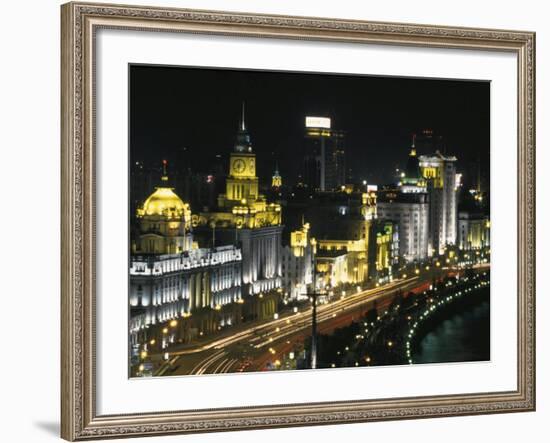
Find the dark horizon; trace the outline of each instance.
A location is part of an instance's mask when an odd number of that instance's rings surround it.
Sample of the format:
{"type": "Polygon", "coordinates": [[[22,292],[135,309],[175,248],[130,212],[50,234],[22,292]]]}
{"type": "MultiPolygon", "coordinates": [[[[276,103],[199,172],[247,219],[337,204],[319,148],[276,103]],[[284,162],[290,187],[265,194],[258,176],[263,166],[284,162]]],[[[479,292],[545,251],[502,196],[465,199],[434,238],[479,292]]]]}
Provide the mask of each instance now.
{"type": "MultiPolygon", "coordinates": [[[[474,180],[472,167],[479,162],[481,175],[489,184],[490,118],[490,83],[483,81],[425,79],[333,74],[131,65],[130,70],[130,151],[132,161],[141,161],[156,167],[164,157],[172,161],[184,147],[194,172],[209,172],[217,154],[226,160],[233,148],[241,111],[241,102],[246,102],[246,121],[258,162],[258,175],[264,180],[270,178],[277,162],[282,176],[293,179],[297,159],[295,154],[303,141],[305,115],[331,117],[332,128],[346,131],[346,164],[354,179],[365,179],[378,185],[392,182],[394,169],[405,165],[413,134],[428,127],[444,139],[446,153],[457,157],[457,170],[465,175],[466,182],[474,180]]],[[[419,149],[419,154],[432,154],[419,149]]]]}

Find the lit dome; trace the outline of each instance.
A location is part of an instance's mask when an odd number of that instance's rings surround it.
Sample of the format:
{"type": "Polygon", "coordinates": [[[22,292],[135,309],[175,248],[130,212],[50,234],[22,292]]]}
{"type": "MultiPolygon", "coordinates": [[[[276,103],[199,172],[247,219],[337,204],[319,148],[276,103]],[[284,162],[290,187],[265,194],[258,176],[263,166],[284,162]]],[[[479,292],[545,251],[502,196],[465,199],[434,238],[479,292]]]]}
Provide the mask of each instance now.
{"type": "Polygon", "coordinates": [[[157,187],[155,191],[146,199],[142,207],[138,209],[138,216],[146,216],[156,215],[169,217],[171,218],[184,216],[189,210],[189,205],[183,202],[171,188],[167,187],[157,187]]]}

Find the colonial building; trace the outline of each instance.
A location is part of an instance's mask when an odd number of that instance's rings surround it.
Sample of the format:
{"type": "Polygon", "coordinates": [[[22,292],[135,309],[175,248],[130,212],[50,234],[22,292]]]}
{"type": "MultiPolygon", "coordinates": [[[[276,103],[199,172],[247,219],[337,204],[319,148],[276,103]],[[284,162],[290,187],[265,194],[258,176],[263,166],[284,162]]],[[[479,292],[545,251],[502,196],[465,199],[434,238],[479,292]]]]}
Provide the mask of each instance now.
{"type": "Polygon", "coordinates": [[[325,287],[333,288],[341,284],[357,285],[362,286],[369,282],[376,282],[387,281],[392,278],[394,269],[399,259],[399,236],[396,224],[392,221],[386,221],[374,220],[369,226],[367,239],[353,240],[319,240],[316,258],[317,268],[325,287]]]}
{"type": "Polygon", "coordinates": [[[168,187],[168,178],[166,170],[167,162],[163,160],[163,174],[161,178],[161,186],[155,188],[155,190],[136,211],[139,227],[139,233],[133,244],[133,252],[144,254],[176,254],[191,250],[193,246],[191,227],[191,211],[189,205],[181,200],[175,193],[172,187],[168,187]]]}
{"type": "MultiPolygon", "coordinates": [[[[318,256],[318,262],[323,256],[326,263],[332,266],[331,262],[337,263],[336,257],[340,257],[343,252],[345,254],[342,259],[346,261],[345,267],[338,268],[337,270],[330,269],[330,278],[331,286],[334,286],[334,282],[356,284],[362,284],[366,283],[369,277],[369,241],[365,239],[355,240],[349,240],[323,239],[318,242],[319,249],[318,256]],[[345,270],[346,274],[340,273],[345,270]],[[325,260],[330,257],[329,261],[325,260]]],[[[371,243],[370,247],[375,249],[375,243],[371,243]]],[[[373,266],[372,260],[370,265],[373,266]]]]}
{"type": "Polygon", "coordinates": [[[390,220],[396,222],[399,235],[399,256],[404,260],[408,262],[425,260],[428,255],[428,209],[429,207],[426,194],[409,194],[390,189],[379,192],[378,209],[379,218],[383,220],[390,220]]]}
{"type": "Polygon", "coordinates": [[[281,206],[277,203],[268,202],[265,196],[259,193],[259,180],[256,173],[256,158],[245,122],[244,107],[233,152],[231,152],[225,193],[218,196],[218,204],[215,210],[200,213],[192,220],[193,226],[212,237],[212,244],[232,244],[239,245],[242,255],[242,277],[243,291],[245,295],[263,294],[281,287],[282,263],[281,238],[283,228],[281,224],[281,206]]]}
{"type": "MultiPolygon", "coordinates": [[[[187,318],[197,311],[207,308],[219,311],[226,305],[241,302],[240,272],[241,256],[240,250],[231,245],[212,249],[194,249],[182,254],[171,254],[151,256],[141,255],[134,255],[131,260],[130,271],[130,287],[131,331],[135,332],[152,325],[161,324],[180,317],[187,318]]],[[[217,316],[222,325],[229,324],[237,320],[226,311],[217,316]]],[[[204,333],[215,329],[215,324],[205,327],[204,333]]]]}
{"type": "Polygon", "coordinates": [[[419,158],[417,154],[416,145],[416,135],[413,135],[413,138],[411,148],[406,165],[405,170],[401,172],[398,185],[401,192],[406,193],[427,193],[427,181],[422,175],[419,158]]]}
{"type": "Polygon", "coordinates": [[[379,218],[383,220],[391,220],[396,221],[399,239],[399,256],[407,262],[422,261],[428,257],[429,218],[429,206],[426,181],[421,174],[418,157],[416,151],[414,139],[405,169],[402,173],[397,186],[384,189],[378,192],[377,208],[379,218]]]}
{"type": "Polygon", "coordinates": [[[458,245],[460,249],[468,251],[469,250],[478,250],[484,248],[488,248],[490,245],[490,222],[489,217],[481,212],[464,211],[460,211],[458,215],[458,245]]]}
{"type": "MultiPolygon", "coordinates": [[[[295,212],[303,211],[308,220],[312,220],[311,229],[317,245],[316,268],[320,279],[325,281],[325,285],[331,287],[342,284],[346,284],[363,286],[378,279],[378,276],[391,274],[389,268],[393,266],[393,258],[386,260],[380,257],[385,254],[385,246],[380,247],[377,241],[377,236],[381,224],[377,219],[377,211],[376,190],[371,187],[364,189],[353,186],[343,186],[340,192],[334,192],[317,193],[314,197],[305,199],[302,206],[296,205],[291,209],[295,212]]],[[[394,250],[388,250],[388,255],[395,256],[394,250]]]]}
{"type": "Polygon", "coordinates": [[[452,156],[445,156],[438,151],[434,155],[428,156],[424,155],[420,156],[419,161],[422,177],[426,180],[429,199],[429,218],[428,255],[442,255],[446,245],[452,245],[456,244],[457,236],[457,200],[456,157],[452,156]]]}
{"type": "Polygon", "coordinates": [[[391,221],[380,221],[375,224],[376,242],[376,266],[375,264],[376,273],[375,277],[378,282],[383,281],[392,280],[394,266],[398,264],[399,254],[399,234],[395,223],[391,221]]]}
{"type": "Polygon", "coordinates": [[[347,284],[349,281],[348,260],[347,251],[344,249],[330,249],[326,248],[318,251],[316,259],[316,270],[319,275],[319,280],[323,289],[335,288],[341,285],[347,284]]]}
{"type": "Polygon", "coordinates": [[[199,248],[193,238],[191,209],[188,204],[183,202],[168,185],[165,162],[161,183],[137,210],[136,216],[137,222],[136,231],[132,243],[132,252],[130,260],[130,288],[129,293],[130,315],[130,330],[133,340],[137,342],[140,332],[150,328],[147,337],[158,335],[164,347],[168,340],[190,340],[194,334],[207,333],[239,320],[238,309],[225,309],[229,305],[241,303],[241,269],[242,257],[241,250],[233,245],[210,248],[199,248]],[[159,332],[172,322],[182,319],[178,329],[168,334],[159,332]]]}
{"type": "Polygon", "coordinates": [[[337,278],[330,277],[331,282],[342,282],[358,284],[366,284],[369,277],[369,263],[373,264],[373,260],[369,260],[369,249],[374,248],[372,229],[376,219],[376,195],[374,191],[366,192],[360,192],[350,187],[340,192],[321,193],[308,205],[306,213],[307,220],[312,220],[312,235],[317,239],[318,255],[328,257],[328,262],[339,262],[329,251],[345,251],[345,255],[347,275],[343,276],[339,273],[343,268],[339,267],[337,278]]]}
{"type": "Polygon", "coordinates": [[[314,265],[316,250],[316,240],[310,236],[310,227],[309,223],[303,223],[301,228],[290,233],[289,245],[282,246],[282,275],[283,289],[286,297],[292,300],[301,299],[307,297],[308,287],[313,284],[314,272],[314,265]]]}

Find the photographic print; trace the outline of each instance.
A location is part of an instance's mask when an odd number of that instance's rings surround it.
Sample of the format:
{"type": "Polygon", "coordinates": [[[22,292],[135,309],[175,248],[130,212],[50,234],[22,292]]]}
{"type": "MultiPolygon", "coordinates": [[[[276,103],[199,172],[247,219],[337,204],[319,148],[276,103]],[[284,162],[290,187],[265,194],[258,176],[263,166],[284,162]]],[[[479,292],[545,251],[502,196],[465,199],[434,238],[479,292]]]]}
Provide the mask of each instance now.
{"type": "Polygon", "coordinates": [[[535,411],[535,32],[291,16],[138,6],[70,3],[61,7],[61,433],[68,440],[163,435],[535,411]]]}
{"type": "Polygon", "coordinates": [[[150,377],[481,361],[490,361],[490,82],[317,73],[242,70],[148,65],[129,65],[129,245],[128,344],[130,377],[150,377]]]}

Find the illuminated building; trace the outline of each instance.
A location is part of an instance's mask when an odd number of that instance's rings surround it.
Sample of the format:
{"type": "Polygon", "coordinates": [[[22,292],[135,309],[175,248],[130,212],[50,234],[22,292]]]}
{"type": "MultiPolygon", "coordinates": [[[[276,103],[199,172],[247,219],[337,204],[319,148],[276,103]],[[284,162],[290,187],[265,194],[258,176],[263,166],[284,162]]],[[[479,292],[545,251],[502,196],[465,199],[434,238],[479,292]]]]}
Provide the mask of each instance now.
{"type": "Polygon", "coordinates": [[[282,178],[280,174],[279,173],[278,167],[277,166],[272,177],[272,188],[277,189],[279,189],[282,185],[282,178]]]}
{"type": "Polygon", "coordinates": [[[377,273],[376,277],[380,282],[380,279],[391,278],[394,265],[396,265],[399,255],[399,235],[395,223],[388,221],[383,222],[378,222],[376,225],[376,269],[377,273]]]}
{"type": "Polygon", "coordinates": [[[322,193],[311,199],[306,199],[302,210],[308,220],[319,220],[311,225],[312,235],[317,239],[348,240],[355,240],[368,239],[368,233],[371,222],[377,218],[376,192],[372,190],[365,192],[357,192],[353,190],[340,192],[322,193]]]}
{"type": "Polygon", "coordinates": [[[259,193],[258,178],[256,174],[256,158],[245,122],[244,105],[235,145],[229,160],[229,172],[226,182],[226,193],[218,195],[218,206],[216,210],[202,213],[193,218],[193,225],[204,231],[211,233],[213,244],[238,244],[242,251],[242,278],[244,294],[251,295],[264,293],[281,287],[281,239],[282,235],[281,214],[281,206],[277,203],[268,203],[266,197],[259,193]]]}
{"type": "Polygon", "coordinates": [[[345,268],[340,266],[334,269],[329,270],[331,286],[333,287],[335,283],[357,283],[361,284],[366,282],[369,276],[368,273],[369,268],[368,255],[368,239],[362,239],[360,240],[318,240],[318,247],[317,262],[322,261],[319,257],[325,257],[325,262],[331,266],[335,263],[339,264],[335,259],[338,257],[346,262],[345,268]],[[346,274],[342,274],[345,270],[346,274]]]}
{"type": "Polygon", "coordinates": [[[399,256],[408,262],[427,259],[428,253],[428,220],[429,206],[426,193],[405,193],[401,192],[397,189],[391,189],[379,192],[378,199],[378,215],[381,220],[389,220],[397,222],[399,237],[399,256]]]}
{"type": "Polygon", "coordinates": [[[303,171],[303,183],[312,190],[327,191],[338,189],[346,183],[345,162],[345,152],[344,148],[345,132],[331,128],[331,119],[324,117],[317,117],[307,116],[305,120],[305,139],[303,171]]]}
{"type": "Polygon", "coordinates": [[[490,247],[490,222],[489,217],[479,212],[460,211],[458,214],[458,245],[461,250],[475,250],[490,247]]]}
{"type": "Polygon", "coordinates": [[[370,281],[386,281],[392,277],[393,269],[397,264],[399,256],[399,236],[395,223],[388,221],[373,221],[369,226],[369,232],[368,239],[354,240],[319,240],[316,258],[316,270],[320,274],[324,285],[332,288],[343,284],[362,285],[370,281]]]}
{"type": "Polygon", "coordinates": [[[438,151],[433,155],[429,156],[421,155],[419,161],[422,177],[426,180],[429,199],[429,222],[428,255],[442,255],[446,245],[452,245],[456,244],[457,236],[457,200],[456,193],[457,189],[456,172],[456,158],[452,156],[444,156],[438,151]]]}
{"type": "MultiPolygon", "coordinates": [[[[369,186],[366,193],[345,187],[342,192],[319,194],[310,204],[307,208],[306,212],[308,220],[318,220],[311,227],[313,234],[317,241],[316,268],[320,274],[327,273],[324,277],[325,282],[331,286],[345,283],[363,285],[369,281],[376,278],[380,273],[376,266],[377,254],[381,254],[377,244],[377,234],[380,224],[377,217],[376,187],[369,186]]],[[[379,261],[384,264],[385,270],[382,275],[390,274],[389,267],[393,266],[393,260],[384,261],[379,261]]],[[[388,245],[390,251],[393,245],[388,245]]],[[[394,253],[392,249],[392,258],[394,253]]]]}
{"type": "Polygon", "coordinates": [[[303,223],[301,228],[290,233],[290,243],[282,248],[282,283],[285,296],[291,299],[300,299],[306,297],[308,290],[308,285],[313,284],[314,264],[316,249],[316,240],[310,236],[310,227],[309,223],[303,223]]]}
{"type": "Polygon", "coordinates": [[[132,253],[130,259],[130,288],[129,293],[130,315],[130,330],[134,343],[142,331],[149,329],[146,335],[150,338],[158,335],[160,345],[164,346],[177,339],[190,340],[199,328],[202,333],[214,332],[220,326],[233,323],[239,319],[235,309],[225,309],[226,305],[239,304],[241,299],[241,250],[232,244],[214,248],[199,248],[193,238],[191,209],[188,204],[183,202],[169,185],[165,164],[161,183],[137,210],[136,215],[138,225],[136,235],[132,242],[132,253]],[[172,329],[168,335],[158,332],[168,322],[182,318],[178,329],[172,329]]]}
{"type": "MultiPolygon", "coordinates": [[[[152,256],[132,256],[130,267],[130,304],[131,308],[130,331],[136,333],[152,325],[161,324],[180,317],[185,318],[204,308],[219,310],[226,305],[239,302],[241,298],[240,276],[241,270],[241,255],[240,250],[231,245],[211,249],[199,248],[191,250],[184,254],[176,254],[152,256]]],[[[237,321],[234,314],[225,310],[214,318],[207,318],[208,324],[202,329],[205,333],[214,332],[218,323],[225,325],[237,321]]]]}
{"type": "Polygon", "coordinates": [[[344,284],[348,283],[348,263],[346,250],[319,249],[317,253],[316,260],[316,272],[319,274],[322,286],[330,288],[334,288],[344,284]]]}
{"type": "Polygon", "coordinates": [[[398,184],[401,192],[406,193],[425,193],[427,190],[427,183],[421,173],[420,164],[416,148],[416,135],[413,135],[413,139],[405,170],[401,172],[398,184]]]}
{"type": "Polygon", "coordinates": [[[164,169],[161,181],[163,186],[156,187],[154,191],[137,210],[137,216],[140,234],[134,245],[134,251],[145,254],[175,254],[192,249],[191,218],[191,213],[189,205],[185,203],[177,196],[172,188],[167,186],[168,177],[166,171],[166,161],[162,161],[164,169]]]}
{"type": "Polygon", "coordinates": [[[378,217],[383,220],[391,220],[396,222],[399,238],[399,257],[408,262],[427,259],[428,255],[429,215],[429,206],[426,181],[421,175],[418,159],[413,139],[413,143],[406,167],[401,176],[397,187],[383,190],[378,192],[378,217]]]}

